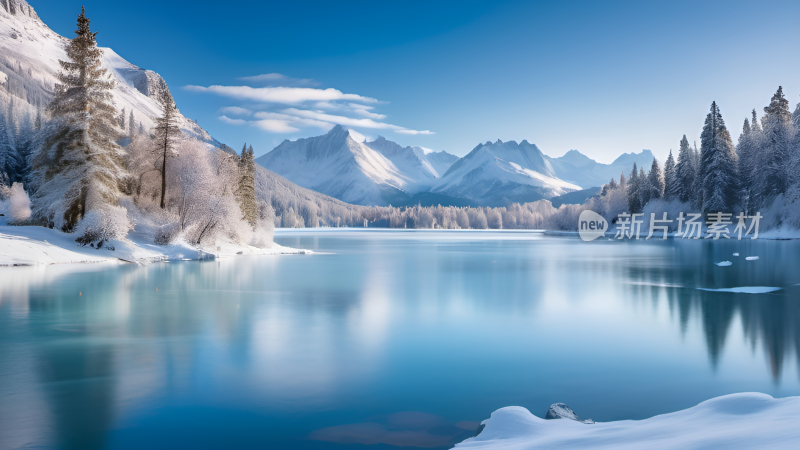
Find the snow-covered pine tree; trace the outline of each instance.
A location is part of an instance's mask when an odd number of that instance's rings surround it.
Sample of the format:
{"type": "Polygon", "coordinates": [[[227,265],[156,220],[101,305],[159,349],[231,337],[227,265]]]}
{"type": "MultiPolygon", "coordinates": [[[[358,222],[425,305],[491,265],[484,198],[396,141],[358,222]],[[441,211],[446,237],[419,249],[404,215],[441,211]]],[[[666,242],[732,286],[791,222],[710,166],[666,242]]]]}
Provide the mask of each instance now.
{"type": "Polygon", "coordinates": [[[651,199],[652,188],[650,184],[650,180],[647,172],[645,172],[643,167],[639,167],[638,181],[639,185],[638,189],[639,195],[639,200],[640,210],[636,212],[640,212],[651,199]]]}
{"type": "Polygon", "coordinates": [[[133,109],[131,109],[128,121],[128,126],[127,133],[128,131],[128,136],[132,141],[137,133],[138,127],[134,114],[133,109]]]}
{"type": "Polygon", "coordinates": [[[688,141],[685,134],[680,142],[678,157],[678,161],[675,168],[676,176],[676,185],[677,197],[681,202],[688,203],[693,202],[694,196],[695,178],[696,172],[694,164],[695,159],[688,141]]]}
{"type": "Polygon", "coordinates": [[[656,158],[654,158],[648,176],[649,198],[650,200],[654,199],[663,198],[665,187],[665,177],[656,158]]]}
{"type": "Polygon", "coordinates": [[[703,211],[707,213],[720,212],[732,212],[738,200],[738,184],[737,173],[738,157],[732,140],[716,103],[712,101],[711,110],[707,117],[701,136],[701,166],[703,211]]]}
{"type": "Polygon", "coordinates": [[[256,197],[255,182],[255,159],[252,144],[248,149],[246,143],[238,162],[239,172],[239,179],[236,194],[242,213],[242,219],[246,222],[255,230],[260,216],[258,201],[256,197]]]}
{"type": "Polygon", "coordinates": [[[62,69],[58,76],[53,99],[48,107],[53,119],[42,130],[34,159],[36,193],[33,198],[33,218],[41,223],[68,232],[76,231],[81,220],[91,218],[84,226],[78,241],[84,243],[118,237],[127,232],[129,224],[123,208],[118,207],[121,181],[126,175],[121,163],[124,154],[117,141],[121,134],[117,126],[116,111],[112,103],[111,91],[113,84],[102,65],[102,51],[97,47],[96,36],[90,29],[90,22],[83,9],[77,21],[76,37],[65,45],[68,61],[59,61],[62,69]]]}
{"type": "Polygon", "coordinates": [[[752,190],[753,184],[753,178],[756,152],[757,150],[754,145],[754,134],[748,118],[745,118],[743,125],[742,133],[740,134],[736,148],[738,157],[738,172],[741,204],[745,211],[751,211],[752,206],[753,194],[752,190]]]}
{"type": "Polygon", "coordinates": [[[758,175],[754,180],[754,189],[757,207],[767,206],[777,195],[785,193],[789,186],[791,164],[793,160],[791,147],[792,131],[792,115],[789,109],[789,102],[785,99],[781,86],[771,99],[770,104],[764,108],[765,114],[762,120],[763,129],[762,136],[762,149],[759,153],[758,170],[758,175]]]}
{"type": "Polygon", "coordinates": [[[641,199],[639,174],[636,163],[634,162],[631,173],[627,181],[627,185],[628,207],[631,213],[636,213],[640,212],[643,206],[641,203],[641,199]]]}
{"type": "Polygon", "coordinates": [[[127,129],[126,122],[126,110],[127,109],[123,108],[120,113],[117,119],[118,121],[119,126],[122,130],[126,130],[127,129]]]}
{"type": "Polygon", "coordinates": [[[162,116],[156,119],[156,125],[154,129],[155,143],[154,153],[156,156],[156,167],[160,166],[159,171],[161,175],[161,184],[160,209],[166,209],[167,172],[167,161],[175,156],[174,145],[181,135],[181,131],[178,124],[176,104],[169,90],[165,89],[160,92],[159,102],[164,110],[162,116]]]}
{"type": "Polygon", "coordinates": [[[627,190],[627,182],[623,171],[620,176],[619,183],[619,187],[624,190],[627,190]]]}
{"type": "Polygon", "coordinates": [[[678,198],[679,190],[678,188],[676,167],[674,158],[670,149],[670,151],[664,167],[664,198],[667,200],[673,200],[678,198]]]}

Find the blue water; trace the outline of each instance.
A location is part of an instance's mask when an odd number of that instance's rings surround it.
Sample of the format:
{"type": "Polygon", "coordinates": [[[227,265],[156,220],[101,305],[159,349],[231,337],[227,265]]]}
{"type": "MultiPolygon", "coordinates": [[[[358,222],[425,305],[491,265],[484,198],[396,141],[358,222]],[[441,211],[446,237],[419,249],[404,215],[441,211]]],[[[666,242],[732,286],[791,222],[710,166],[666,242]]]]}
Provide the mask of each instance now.
{"type": "Polygon", "coordinates": [[[466,437],[496,408],[521,404],[542,417],[551,403],[564,401],[580,415],[599,421],[638,419],[689,407],[714,396],[743,391],[761,391],[777,397],[799,395],[800,309],[800,241],[591,242],[526,232],[366,231],[278,231],[277,243],[317,251],[314,255],[233,258],[212,262],[175,262],[141,266],[117,264],[0,268],[0,448],[151,449],[193,448],[348,449],[448,448],[466,437]],[[734,294],[697,289],[771,285],[784,289],[768,294],[734,294]],[[729,267],[714,266],[719,261],[732,261],[729,267]]]}

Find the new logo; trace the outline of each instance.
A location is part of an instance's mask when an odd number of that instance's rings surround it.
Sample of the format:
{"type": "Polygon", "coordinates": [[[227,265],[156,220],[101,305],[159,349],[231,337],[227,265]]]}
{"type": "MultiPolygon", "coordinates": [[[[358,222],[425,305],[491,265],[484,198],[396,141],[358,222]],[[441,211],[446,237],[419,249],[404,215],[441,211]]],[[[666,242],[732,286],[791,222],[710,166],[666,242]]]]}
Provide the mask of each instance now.
{"type": "Polygon", "coordinates": [[[590,210],[583,210],[579,217],[579,226],[578,228],[581,239],[585,241],[591,241],[603,236],[608,228],[608,223],[602,216],[590,210]]]}

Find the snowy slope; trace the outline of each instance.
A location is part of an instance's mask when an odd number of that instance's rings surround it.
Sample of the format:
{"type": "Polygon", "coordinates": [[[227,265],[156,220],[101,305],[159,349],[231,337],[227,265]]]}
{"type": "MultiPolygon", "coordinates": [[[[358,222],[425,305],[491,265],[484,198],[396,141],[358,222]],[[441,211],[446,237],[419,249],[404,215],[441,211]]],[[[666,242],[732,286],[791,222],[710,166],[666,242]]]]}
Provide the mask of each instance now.
{"type": "Polygon", "coordinates": [[[257,159],[257,163],[299,185],[347,202],[362,205],[386,205],[409,198],[406,189],[412,189],[416,185],[414,180],[402,173],[392,161],[363,143],[363,137],[337,125],[325,135],[291,141],[286,140],[270,152],[257,159]]]}
{"type": "MultiPolygon", "coordinates": [[[[56,75],[60,68],[58,61],[67,59],[64,49],[67,39],[55,33],[42,22],[32,7],[25,0],[0,0],[0,71],[7,80],[0,85],[0,116],[8,121],[9,105],[14,100],[13,116],[17,126],[17,132],[23,132],[33,124],[37,110],[44,109],[52,97],[53,86],[57,82],[56,75]]],[[[116,108],[120,111],[125,108],[127,117],[132,109],[136,120],[144,125],[145,131],[153,127],[153,119],[161,114],[161,109],[156,100],[158,93],[168,88],[162,77],[154,72],[140,68],[128,62],[108,48],[104,48],[104,65],[116,82],[113,97],[116,108]]],[[[219,146],[218,142],[194,122],[180,115],[180,125],[185,133],[214,146],[219,146]]]]}
{"type": "Polygon", "coordinates": [[[570,150],[563,156],[558,158],[546,157],[557,177],[586,189],[593,187],[599,187],[607,183],[613,178],[618,181],[621,173],[628,177],[635,161],[638,166],[643,166],[647,172],[651,166],[654,156],[650,150],[644,150],[639,153],[627,153],[623,154],[610,164],[599,163],[576,150],[570,150]]]}
{"type": "Polygon", "coordinates": [[[444,151],[438,152],[422,147],[404,147],[379,135],[375,141],[365,142],[367,146],[383,155],[388,159],[406,176],[411,180],[411,184],[407,187],[406,192],[412,194],[430,189],[433,185],[436,179],[440,178],[459,158],[444,151]]]}
{"type": "Polygon", "coordinates": [[[499,141],[479,145],[467,155],[452,165],[431,191],[451,196],[470,199],[489,206],[503,206],[515,202],[527,202],[560,195],[580,189],[577,185],[569,183],[558,178],[549,162],[537,147],[524,140],[519,144],[514,141],[506,142],[499,141]]]}
{"type": "Polygon", "coordinates": [[[714,398],[689,409],[638,421],[631,420],[603,423],[586,424],[567,419],[545,420],[535,416],[523,407],[508,407],[497,410],[483,423],[485,427],[479,435],[456,445],[456,449],[485,449],[526,450],[550,448],[633,449],[706,449],[754,449],[758,448],[787,449],[797,448],[800,441],[800,426],[796,423],[800,413],[800,397],[774,398],[762,393],[741,393],[714,398]]]}

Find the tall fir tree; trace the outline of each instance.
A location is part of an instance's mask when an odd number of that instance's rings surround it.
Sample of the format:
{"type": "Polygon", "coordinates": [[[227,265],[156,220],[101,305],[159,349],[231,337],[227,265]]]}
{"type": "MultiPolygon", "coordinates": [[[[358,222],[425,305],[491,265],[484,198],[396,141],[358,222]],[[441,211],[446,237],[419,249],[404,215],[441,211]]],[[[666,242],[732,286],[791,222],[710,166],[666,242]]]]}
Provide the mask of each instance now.
{"type": "Polygon", "coordinates": [[[102,222],[109,210],[108,206],[117,206],[120,193],[119,187],[126,174],[122,166],[123,151],[117,142],[121,134],[116,121],[116,111],[112,103],[111,91],[114,86],[102,64],[102,50],[97,47],[96,34],[92,32],[84,8],[77,21],[76,37],[65,45],[68,61],[59,61],[62,69],[58,76],[59,83],[55,87],[54,97],[48,107],[52,119],[40,134],[43,138],[33,159],[35,172],[36,190],[33,199],[33,217],[40,222],[71,232],[88,213],[95,211],[102,222]]]}
{"type": "Polygon", "coordinates": [[[248,149],[246,144],[239,159],[239,181],[236,196],[242,212],[242,219],[245,221],[254,229],[256,228],[259,215],[259,211],[255,188],[255,159],[252,144],[248,149]]]}
{"type": "Polygon", "coordinates": [[[138,127],[134,114],[133,109],[131,109],[127,125],[128,125],[128,130],[127,128],[128,136],[131,139],[132,141],[137,133],[138,127]]]}
{"type": "Polygon", "coordinates": [[[634,162],[631,173],[627,180],[627,187],[628,207],[631,213],[636,213],[640,212],[643,206],[641,203],[641,199],[639,175],[636,163],[634,162]]]}
{"type": "Polygon", "coordinates": [[[707,117],[701,136],[701,152],[702,208],[705,213],[732,212],[738,200],[738,184],[737,173],[738,157],[732,140],[716,103],[712,101],[711,110],[707,117]]]}
{"type": "Polygon", "coordinates": [[[693,203],[695,195],[695,178],[696,176],[695,157],[685,134],[679,143],[678,161],[675,168],[676,176],[676,184],[677,198],[684,203],[693,203]]]}
{"type": "Polygon", "coordinates": [[[178,114],[174,100],[169,90],[165,89],[160,92],[159,102],[163,110],[162,116],[156,119],[156,125],[154,129],[155,140],[155,145],[154,152],[156,156],[156,164],[161,176],[161,185],[160,206],[161,210],[166,208],[167,183],[167,167],[169,159],[175,157],[174,147],[181,135],[181,131],[178,122],[178,114]]]}
{"type": "Polygon", "coordinates": [[[651,199],[652,192],[649,178],[643,167],[639,167],[639,173],[637,179],[639,185],[638,189],[639,197],[639,203],[640,207],[638,212],[641,212],[646,205],[651,199]]]}
{"type": "Polygon", "coordinates": [[[664,196],[665,200],[674,200],[678,198],[679,194],[676,165],[671,149],[664,166],[664,196]]]}
{"type": "Polygon", "coordinates": [[[649,200],[658,199],[663,197],[665,188],[665,184],[664,175],[656,158],[654,158],[649,172],[648,173],[649,200]]]}
{"type": "Polygon", "coordinates": [[[764,108],[765,115],[762,120],[763,127],[761,141],[762,149],[759,153],[758,176],[754,179],[755,207],[765,207],[777,196],[785,193],[789,187],[791,175],[790,169],[794,160],[791,147],[792,131],[792,115],[789,109],[789,102],[785,99],[781,86],[771,99],[770,104],[764,108]]]}
{"type": "Polygon", "coordinates": [[[753,193],[753,175],[755,172],[755,158],[757,149],[754,145],[754,133],[747,117],[743,124],[742,133],[740,134],[736,148],[738,157],[738,169],[740,196],[740,202],[742,207],[745,211],[750,212],[752,207],[753,193]]]}

